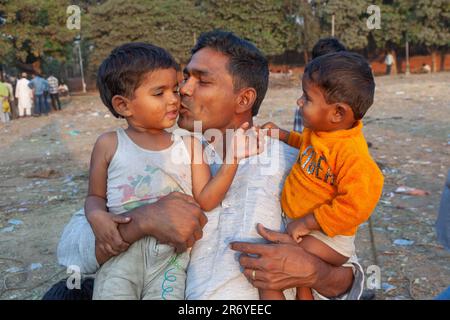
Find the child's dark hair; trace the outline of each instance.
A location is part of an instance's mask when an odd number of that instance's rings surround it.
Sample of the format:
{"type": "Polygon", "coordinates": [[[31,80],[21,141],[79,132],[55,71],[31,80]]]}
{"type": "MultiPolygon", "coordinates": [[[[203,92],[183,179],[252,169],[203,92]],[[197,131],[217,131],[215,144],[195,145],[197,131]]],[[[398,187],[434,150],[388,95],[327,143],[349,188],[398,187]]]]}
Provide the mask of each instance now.
{"type": "Polygon", "coordinates": [[[312,59],[314,59],[320,56],[330,53],[334,52],[347,51],[346,47],[336,38],[332,37],[325,37],[327,38],[322,38],[318,40],[318,41],[314,46],[312,50],[312,59]]]}
{"type": "Polygon", "coordinates": [[[122,117],[114,109],[112,105],[112,98],[116,95],[121,95],[131,99],[134,95],[134,91],[140,86],[144,77],[147,73],[160,69],[168,69],[173,68],[179,70],[179,66],[174,59],[168,52],[161,48],[147,43],[136,42],[124,44],[114,49],[106,59],[102,63],[99,68],[97,78],[97,86],[99,90],[101,99],[115,117],[119,118],[122,117]]]}
{"type": "Polygon", "coordinates": [[[364,57],[356,53],[342,51],[324,55],[312,60],[305,68],[305,74],[311,82],[315,84],[323,91],[326,102],[330,104],[341,102],[348,104],[352,109],[356,120],[362,119],[369,108],[373,103],[375,87],[373,75],[370,66],[364,57]]]}
{"type": "Polygon", "coordinates": [[[227,68],[233,79],[233,84],[235,92],[245,87],[250,87],[255,89],[257,96],[252,108],[252,116],[256,116],[266,93],[268,86],[269,74],[268,61],[264,56],[252,43],[237,36],[234,33],[218,30],[213,31],[201,34],[195,46],[191,51],[192,55],[203,48],[211,48],[229,57],[229,62],[227,68]]]}

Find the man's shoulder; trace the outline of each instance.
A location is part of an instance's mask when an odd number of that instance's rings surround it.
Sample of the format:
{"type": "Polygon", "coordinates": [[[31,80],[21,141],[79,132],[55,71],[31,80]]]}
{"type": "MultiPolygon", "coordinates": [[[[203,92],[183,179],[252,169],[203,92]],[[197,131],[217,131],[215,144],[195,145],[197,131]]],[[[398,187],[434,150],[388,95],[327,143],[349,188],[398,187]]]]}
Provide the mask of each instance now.
{"type": "Polygon", "coordinates": [[[271,155],[272,158],[276,158],[280,159],[283,163],[290,165],[294,163],[299,152],[300,151],[296,148],[292,147],[285,143],[279,140],[269,138],[269,142],[268,144],[270,149],[271,155]]]}
{"type": "Polygon", "coordinates": [[[272,180],[276,177],[282,178],[288,173],[295,162],[298,153],[298,149],[293,148],[278,140],[272,139],[269,138],[264,152],[258,156],[252,157],[245,160],[245,163],[251,165],[243,165],[241,169],[237,172],[239,176],[251,176],[252,179],[261,181],[269,179],[272,180]],[[262,177],[266,177],[268,179],[262,179],[262,177]]]}

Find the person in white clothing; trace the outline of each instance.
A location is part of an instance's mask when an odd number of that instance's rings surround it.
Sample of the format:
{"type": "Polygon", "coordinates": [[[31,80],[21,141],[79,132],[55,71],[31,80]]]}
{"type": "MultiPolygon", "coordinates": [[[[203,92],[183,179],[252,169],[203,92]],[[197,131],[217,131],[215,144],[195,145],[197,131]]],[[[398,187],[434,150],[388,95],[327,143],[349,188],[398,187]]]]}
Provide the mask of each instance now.
{"type": "Polygon", "coordinates": [[[21,77],[22,78],[17,81],[15,96],[18,100],[19,117],[22,117],[27,115],[31,116],[32,100],[33,98],[32,93],[32,89],[28,87],[29,81],[27,78],[27,74],[22,72],[21,77]]]}

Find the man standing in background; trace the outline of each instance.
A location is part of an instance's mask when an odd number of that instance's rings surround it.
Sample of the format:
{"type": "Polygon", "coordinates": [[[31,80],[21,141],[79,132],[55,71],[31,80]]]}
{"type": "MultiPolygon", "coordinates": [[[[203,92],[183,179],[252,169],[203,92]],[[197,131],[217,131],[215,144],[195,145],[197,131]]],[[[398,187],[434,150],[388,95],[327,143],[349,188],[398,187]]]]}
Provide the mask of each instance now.
{"type": "Polygon", "coordinates": [[[391,73],[392,68],[394,61],[394,60],[393,56],[390,51],[386,51],[386,54],[384,62],[385,62],[386,66],[386,75],[390,75],[391,73]]]}
{"type": "Polygon", "coordinates": [[[35,105],[34,112],[33,116],[39,116],[42,114],[48,115],[49,110],[47,100],[46,102],[45,92],[48,91],[48,82],[37,74],[33,74],[33,79],[28,83],[29,88],[34,90],[35,105]]]}
{"type": "Polygon", "coordinates": [[[27,115],[31,116],[32,100],[32,91],[28,85],[29,85],[29,80],[27,79],[27,75],[25,72],[21,74],[21,79],[18,80],[16,86],[15,96],[18,100],[19,117],[22,117],[27,115]]]}
{"type": "Polygon", "coordinates": [[[59,98],[59,91],[58,93],[59,82],[57,78],[52,75],[50,75],[47,79],[49,86],[49,92],[51,99],[52,106],[54,111],[61,110],[61,104],[59,98]]]}

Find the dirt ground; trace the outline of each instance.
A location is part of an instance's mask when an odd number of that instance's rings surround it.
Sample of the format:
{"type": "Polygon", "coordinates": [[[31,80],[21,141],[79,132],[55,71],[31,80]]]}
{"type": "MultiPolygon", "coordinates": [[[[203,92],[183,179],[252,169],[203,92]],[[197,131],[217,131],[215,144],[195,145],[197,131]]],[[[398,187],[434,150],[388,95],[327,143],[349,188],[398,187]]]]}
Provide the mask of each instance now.
{"type": "MultiPolygon", "coordinates": [[[[385,184],[382,198],[370,221],[361,226],[357,240],[358,254],[365,270],[371,265],[380,266],[382,287],[375,291],[377,299],[431,299],[450,284],[450,256],[436,240],[434,227],[445,178],[450,167],[450,73],[376,78],[377,86],[375,103],[365,118],[365,135],[371,146],[371,152],[385,174],[385,184]],[[416,196],[394,193],[401,185],[429,191],[428,195],[416,196]],[[403,240],[399,245],[394,244],[394,240],[403,240]]],[[[52,284],[66,276],[64,268],[58,266],[56,259],[56,246],[64,226],[76,210],[82,207],[87,188],[88,166],[91,149],[98,134],[124,124],[111,116],[96,94],[64,98],[63,111],[51,113],[48,117],[22,119],[0,126],[0,299],[39,299],[52,284]]],[[[271,119],[287,129],[292,127],[295,102],[299,94],[298,80],[278,74],[271,79],[271,86],[256,122],[261,123],[271,119]]]]}

